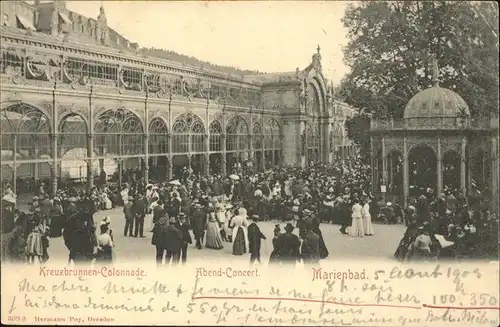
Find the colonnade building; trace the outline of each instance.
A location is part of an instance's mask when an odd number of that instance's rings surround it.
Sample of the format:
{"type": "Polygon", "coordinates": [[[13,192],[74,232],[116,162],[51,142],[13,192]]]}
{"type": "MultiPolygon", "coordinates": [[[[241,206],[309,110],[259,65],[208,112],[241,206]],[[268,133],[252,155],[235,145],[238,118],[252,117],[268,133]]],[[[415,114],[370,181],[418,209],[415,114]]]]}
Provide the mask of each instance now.
{"type": "Polygon", "coordinates": [[[105,171],[109,176],[117,171],[121,182],[121,171],[131,168],[140,170],[146,179],[150,179],[150,172],[154,170],[156,179],[171,179],[178,169],[186,166],[204,174],[227,174],[237,167],[259,170],[272,166],[305,166],[311,163],[330,163],[337,157],[345,157],[352,152],[347,146],[344,125],[346,107],[333,99],[332,90],[322,72],[320,48],[312,55],[312,60],[305,68],[286,73],[250,75],[220,72],[202,67],[146,56],[138,46],[107,26],[106,14],[102,7],[97,19],[86,18],[67,9],[64,1],[30,4],[18,1],[3,1],[1,23],[1,123],[2,179],[17,182],[23,178],[49,178],[55,191],[58,181],[65,178],[83,178],[92,188],[95,177],[105,171]]]}

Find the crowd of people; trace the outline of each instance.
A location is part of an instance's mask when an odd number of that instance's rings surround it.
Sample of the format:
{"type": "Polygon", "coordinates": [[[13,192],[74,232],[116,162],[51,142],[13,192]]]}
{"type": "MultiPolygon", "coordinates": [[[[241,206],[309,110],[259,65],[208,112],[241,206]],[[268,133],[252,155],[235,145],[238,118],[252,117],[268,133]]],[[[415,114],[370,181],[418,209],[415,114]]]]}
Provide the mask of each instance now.
{"type": "Polygon", "coordinates": [[[422,194],[406,208],[405,217],[407,229],[395,253],[395,257],[399,260],[433,260],[447,258],[463,259],[476,258],[498,258],[499,236],[498,238],[499,223],[498,218],[485,208],[481,209],[470,210],[466,197],[458,191],[454,195],[451,191],[435,196],[432,189],[428,189],[426,194],[422,194]]]}
{"type": "Polygon", "coordinates": [[[306,169],[294,167],[275,168],[259,173],[201,176],[186,168],[177,180],[159,183],[146,183],[141,176],[129,174],[121,187],[103,181],[89,191],[79,191],[74,188],[58,189],[56,196],[50,197],[42,183],[28,213],[15,208],[16,200],[11,188],[5,188],[2,204],[2,256],[11,262],[44,263],[49,259],[49,239],[62,237],[69,253],[68,260],[76,263],[96,261],[108,264],[113,261],[114,240],[109,217],[105,217],[96,229],[93,215],[98,211],[122,206],[125,223],[123,235],[127,237],[145,237],[145,230],[152,232],[152,244],[156,249],[156,264],[187,262],[188,248],[221,250],[227,246],[231,247],[233,256],[250,253],[250,262],[261,262],[260,252],[262,241],[267,238],[260,230],[259,221],[277,221],[272,241],[273,250],[268,262],[273,263],[301,262],[315,264],[329,255],[320,227],[321,224],[339,224],[341,233],[355,238],[375,235],[372,218],[389,224],[406,223],[407,230],[395,254],[398,260],[411,260],[424,257],[467,257],[483,255],[498,245],[498,234],[495,242],[492,231],[498,231],[498,222],[488,211],[470,214],[465,197],[449,195],[433,196],[431,191],[404,209],[398,201],[386,202],[371,195],[371,168],[357,159],[326,166],[317,164],[306,169]],[[279,223],[286,225],[283,232],[279,223]]]}

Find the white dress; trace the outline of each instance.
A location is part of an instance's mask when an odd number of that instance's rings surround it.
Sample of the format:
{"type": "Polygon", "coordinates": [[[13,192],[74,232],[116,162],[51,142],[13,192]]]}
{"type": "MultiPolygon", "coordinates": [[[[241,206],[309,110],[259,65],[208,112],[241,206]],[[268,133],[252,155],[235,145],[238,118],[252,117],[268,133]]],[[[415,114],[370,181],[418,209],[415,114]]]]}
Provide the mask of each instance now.
{"type": "Polygon", "coordinates": [[[352,224],[349,231],[349,234],[354,237],[363,237],[364,235],[363,223],[362,214],[362,209],[363,207],[358,203],[357,203],[352,206],[352,224]]]}
{"type": "Polygon", "coordinates": [[[364,233],[369,235],[373,235],[374,233],[373,227],[371,219],[370,211],[370,207],[369,203],[365,203],[363,207],[362,208],[362,215],[363,223],[364,233]]]}

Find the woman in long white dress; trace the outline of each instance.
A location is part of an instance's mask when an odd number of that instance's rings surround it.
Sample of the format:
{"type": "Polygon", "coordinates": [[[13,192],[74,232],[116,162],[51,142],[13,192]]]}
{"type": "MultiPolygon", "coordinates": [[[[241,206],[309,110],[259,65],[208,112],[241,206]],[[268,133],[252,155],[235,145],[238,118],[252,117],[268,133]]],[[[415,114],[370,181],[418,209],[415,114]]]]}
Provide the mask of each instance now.
{"type": "Polygon", "coordinates": [[[352,207],[352,224],[349,231],[349,234],[354,237],[362,237],[364,236],[364,232],[362,215],[362,211],[363,207],[361,205],[359,200],[358,199],[354,199],[354,203],[352,207]]]}
{"type": "Polygon", "coordinates": [[[374,232],[370,213],[370,201],[367,197],[366,199],[365,197],[364,202],[362,209],[362,215],[364,232],[366,236],[373,236],[374,232]]]}

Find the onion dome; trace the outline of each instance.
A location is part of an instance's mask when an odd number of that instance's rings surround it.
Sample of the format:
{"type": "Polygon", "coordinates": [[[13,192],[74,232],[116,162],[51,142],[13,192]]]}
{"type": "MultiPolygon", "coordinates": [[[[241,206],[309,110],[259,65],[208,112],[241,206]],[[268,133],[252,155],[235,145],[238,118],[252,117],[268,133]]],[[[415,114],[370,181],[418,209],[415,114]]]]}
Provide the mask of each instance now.
{"type": "Polygon", "coordinates": [[[439,72],[436,57],[433,60],[433,79],[432,77],[433,86],[418,93],[411,98],[406,107],[404,113],[404,119],[423,118],[442,118],[462,116],[465,115],[470,116],[469,107],[463,98],[458,94],[452,90],[440,87],[438,76],[439,72]]]}

